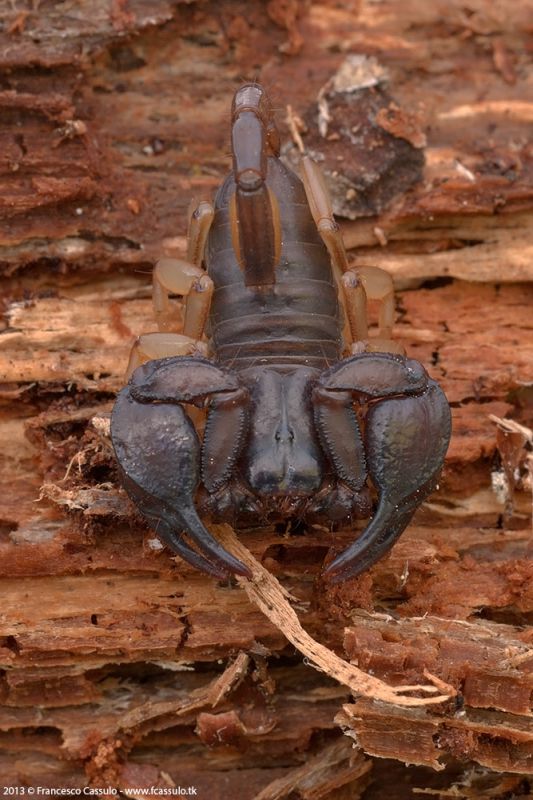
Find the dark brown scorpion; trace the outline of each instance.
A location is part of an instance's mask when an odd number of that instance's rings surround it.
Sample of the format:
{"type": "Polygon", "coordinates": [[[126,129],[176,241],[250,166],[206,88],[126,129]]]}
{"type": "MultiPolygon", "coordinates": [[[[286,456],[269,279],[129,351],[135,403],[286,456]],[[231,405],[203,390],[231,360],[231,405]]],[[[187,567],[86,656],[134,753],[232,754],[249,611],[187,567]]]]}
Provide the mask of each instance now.
{"type": "Polygon", "coordinates": [[[330,563],[324,574],[335,583],[363,572],[387,552],[406,527],[418,506],[436,486],[450,437],[450,413],[447,398],[418,361],[407,358],[391,338],[394,309],[392,281],[384,271],[371,267],[350,268],[319,168],[306,155],[302,159],[303,182],[279,160],[279,137],[267,96],[259,84],[245,84],[235,94],[232,110],[233,169],[218,191],[214,206],[202,201],[190,216],[187,260],[161,259],[154,270],[154,304],[160,332],[141,336],[132,350],[129,384],[120,392],[113,410],[111,432],[123,486],[158,535],[187,562],[214,576],[249,575],[247,567],[224,549],[202,523],[199,513],[233,522],[293,519],[339,523],[373,514],[369,480],[377,497],[373,516],[359,538],[330,563]],[[379,338],[368,338],[367,297],[381,300],[379,338]],[[184,404],[208,410],[202,444],[184,404]],[[185,296],[184,323],[179,333],[171,299],[174,294],[185,296]]]}

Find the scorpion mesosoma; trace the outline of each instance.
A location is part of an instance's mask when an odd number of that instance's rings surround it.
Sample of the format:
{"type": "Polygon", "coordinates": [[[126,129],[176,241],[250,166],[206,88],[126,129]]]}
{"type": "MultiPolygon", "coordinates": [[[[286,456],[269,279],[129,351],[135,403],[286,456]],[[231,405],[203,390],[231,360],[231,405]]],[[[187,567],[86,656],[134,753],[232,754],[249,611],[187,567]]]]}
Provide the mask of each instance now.
{"type": "Polygon", "coordinates": [[[372,518],[360,536],[329,564],[324,574],[334,583],[363,572],[387,552],[405,528],[419,505],[435,487],[450,438],[450,409],[444,394],[417,361],[407,358],[391,338],[394,304],[391,277],[375,267],[350,268],[321,173],[310,157],[302,156],[302,181],[279,160],[279,138],[267,96],[259,84],[245,84],[235,94],[232,109],[232,170],[217,193],[214,206],[203,200],[189,217],[188,260],[160,259],[154,270],[153,299],[160,332],[139,337],[131,354],[129,384],[119,393],[112,415],[111,432],[123,486],[147,520],[171,549],[196,568],[216,576],[249,575],[247,567],[223,548],[202,522],[199,514],[236,523],[292,519],[346,523],[355,517],[372,518]],[[378,338],[368,338],[367,297],[381,301],[378,338]],[[208,410],[202,443],[184,404],[208,410]],[[182,295],[185,300],[184,322],[179,333],[170,296],[182,295]],[[371,485],[377,497],[373,516],[371,485]]]}

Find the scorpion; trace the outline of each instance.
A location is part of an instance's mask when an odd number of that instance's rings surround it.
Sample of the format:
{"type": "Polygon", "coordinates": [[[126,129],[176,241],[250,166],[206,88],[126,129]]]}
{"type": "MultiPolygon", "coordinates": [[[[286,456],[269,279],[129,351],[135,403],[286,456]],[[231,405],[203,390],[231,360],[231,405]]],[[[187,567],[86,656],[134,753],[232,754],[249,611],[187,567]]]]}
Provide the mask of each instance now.
{"type": "Polygon", "coordinates": [[[111,432],[121,483],[146,520],[172,550],[197,569],[225,580],[232,574],[251,577],[248,568],[221,545],[203,523],[201,516],[233,523],[294,520],[336,526],[371,517],[360,536],[326,566],[323,575],[333,584],[361,574],[386,554],[404,530],[422,501],[435,489],[450,439],[450,409],[444,393],[419,362],[409,358],[393,339],[394,301],[392,277],[375,266],[350,266],[321,171],[308,155],[301,153],[302,180],[280,160],[280,139],[266,91],[254,82],[237,89],[231,111],[232,170],[219,188],[213,205],[203,199],[189,215],[187,260],[164,258],[157,262],[153,276],[153,303],[159,331],[139,336],[131,351],[128,385],[118,394],[112,415],[111,432]],[[367,300],[379,301],[378,336],[368,336],[367,300]],[[202,440],[193,421],[196,407],[204,410],[205,426],[202,440]],[[174,311],[174,296],[184,297],[183,324],[174,311]]]}

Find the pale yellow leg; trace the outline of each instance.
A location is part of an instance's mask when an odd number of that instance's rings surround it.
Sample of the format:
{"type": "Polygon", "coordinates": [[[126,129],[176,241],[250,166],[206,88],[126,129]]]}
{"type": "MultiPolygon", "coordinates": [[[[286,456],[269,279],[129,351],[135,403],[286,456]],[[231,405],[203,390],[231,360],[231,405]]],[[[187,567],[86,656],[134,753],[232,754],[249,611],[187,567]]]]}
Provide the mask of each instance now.
{"type": "Polygon", "coordinates": [[[165,258],[158,261],[153,271],[153,306],[159,332],[147,333],[138,338],[132,348],[127,370],[128,379],[137,367],[151,360],[174,356],[207,355],[207,345],[201,341],[209,311],[214,287],[211,279],[201,267],[207,236],[215,212],[210,203],[203,201],[190,213],[188,235],[188,260],[165,258]],[[179,307],[171,298],[172,294],[183,296],[185,309],[182,314],[179,307]]]}
{"type": "Polygon", "coordinates": [[[201,267],[207,238],[214,215],[214,210],[211,204],[203,200],[190,212],[188,232],[188,260],[165,258],[157,262],[153,276],[153,304],[158,327],[161,332],[179,332],[195,339],[201,339],[209,311],[213,289],[213,282],[201,267]],[[171,295],[180,295],[184,297],[185,312],[182,320],[176,304],[171,301],[171,295]]]}
{"type": "Polygon", "coordinates": [[[370,352],[387,352],[405,354],[405,350],[401,344],[392,339],[392,330],[394,322],[395,309],[394,304],[394,287],[391,275],[377,266],[361,266],[353,269],[362,281],[368,300],[375,300],[379,302],[378,336],[367,340],[365,349],[370,352]]]}
{"type": "Polygon", "coordinates": [[[214,217],[214,210],[212,204],[206,201],[202,201],[196,206],[192,205],[189,217],[187,260],[198,267],[201,267],[204,255],[205,246],[210,227],[214,217]]]}
{"type": "Polygon", "coordinates": [[[183,332],[186,336],[201,340],[209,311],[214,287],[212,280],[201,268],[186,261],[175,259],[165,258],[156,263],[153,278],[153,301],[155,314],[159,330],[163,332],[183,332]],[[182,320],[177,308],[170,298],[172,294],[182,295],[185,299],[185,312],[182,320]]]}
{"type": "Polygon", "coordinates": [[[321,171],[317,164],[307,156],[302,156],[302,176],[307,198],[314,221],[331,257],[333,268],[337,272],[339,281],[341,276],[348,268],[346,252],[340,230],[334,218],[329,193],[321,171]]]}
{"type": "Polygon", "coordinates": [[[175,333],[155,332],[144,334],[137,338],[131,350],[126,375],[128,381],[136,368],[151,360],[174,356],[200,355],[207,356],[207,345],[185,335],[175,333]]]}

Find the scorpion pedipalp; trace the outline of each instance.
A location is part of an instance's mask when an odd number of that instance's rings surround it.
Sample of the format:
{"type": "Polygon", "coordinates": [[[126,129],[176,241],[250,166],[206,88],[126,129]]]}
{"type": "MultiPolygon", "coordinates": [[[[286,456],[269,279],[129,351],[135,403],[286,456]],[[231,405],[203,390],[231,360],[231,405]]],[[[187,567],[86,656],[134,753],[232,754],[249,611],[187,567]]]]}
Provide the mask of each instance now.
{"type": "MultiPolygon", "coordinates": [[[[195,494],[200,482],[201,448],[198,436],[192,423],[180,404],[186,402],[201,405],[206,396],[222,392],[237,395],[240,389],[237,377],[203,359],[178,357],[153,361],[138,368],[127,387],[119,394],[113,412],[111,423],[112,442],[120,465],[124,487],[141,512],[165,541],[188,562],[215,575],[239,574],[249,576],[248,568],[224,549],[201,522],[194,504],[195,494]],[[180,539],[183,532],[200,549],[200,556],[180,539]]],[[[233,427],[230,420],[224,420],[225,441],[229,460],[236,456],[242,436],[237,429],[243,425],[242,417],[236,416],[233,427]]],[[[210,448],[208,435],[204,444],[204,455],[220,448],[220,436],[210,448]]],[[[246,401],[241,391],[241,405],[246,401]]],[[[217,461],[226,470],[225,462],[217,461]]]]}
{"type": "Polygon", "coordinates": [[[359,422],[353,407],[354,399],[375,399],[397,394],[421,392],[427,384],[427,375],[421,365],[417,362],[389,354],[359,354],[343,360],[320,376],[313,393],[315,422],[324,448],[335,467],[338,477],[356,492],[360,491],[367,478],[367,470],[364,444],[360,430],[359,422]]]}
{"type": "Polygon", "coordinates": [[[419,363],[399,355],[364,353],[345,360],[322,376],[319,388],[314,394],[317,424],[321,432],[329,428],[328,436],[323,438],[339,474],[354,468],[343,453],[352,454],[352,448],[345,449],[345,439],[331,435],[331,430],[343,432],[342,419],[354,414],[345,396],[348,389],[364,399],[373,400],[365,419],[365,450],[370,477],[379,494],[377,509],[372,519],[359,538],[327,567],[324,574],[333,582],[339,582],[365,571],[388,551],[403,531],[422,501],[434,488],[449,443],[451,424],[449,405],[440,387],[429,378],[419,363]]]}

